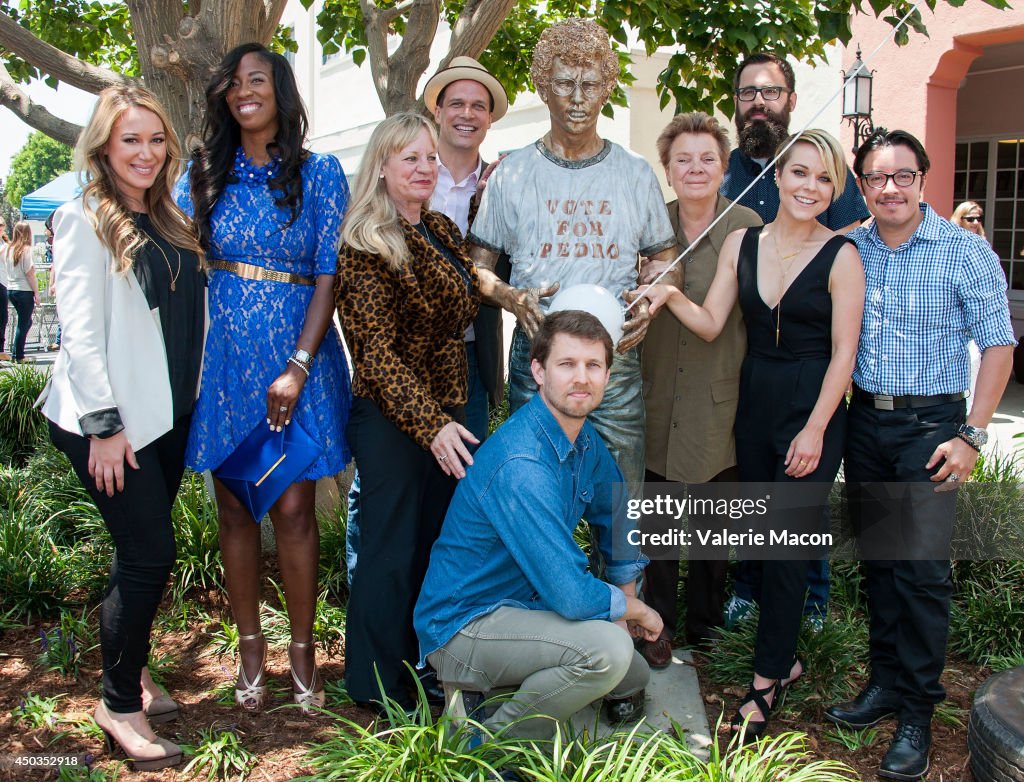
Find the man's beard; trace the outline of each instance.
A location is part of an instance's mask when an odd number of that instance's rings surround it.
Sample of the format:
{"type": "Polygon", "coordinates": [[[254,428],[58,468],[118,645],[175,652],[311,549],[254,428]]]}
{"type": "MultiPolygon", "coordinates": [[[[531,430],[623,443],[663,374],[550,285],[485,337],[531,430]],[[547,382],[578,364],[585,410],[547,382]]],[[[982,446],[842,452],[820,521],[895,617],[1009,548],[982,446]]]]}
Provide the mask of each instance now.
{"type": "Polygon", "coordinates": [[[778,147],[789,135],[788,124],[789,120],[788,111],[785,115],[765,109],[766,118],[742,122],[737,121],[739,148],[748,157],[761,159],[773,157],[778,147]]]}

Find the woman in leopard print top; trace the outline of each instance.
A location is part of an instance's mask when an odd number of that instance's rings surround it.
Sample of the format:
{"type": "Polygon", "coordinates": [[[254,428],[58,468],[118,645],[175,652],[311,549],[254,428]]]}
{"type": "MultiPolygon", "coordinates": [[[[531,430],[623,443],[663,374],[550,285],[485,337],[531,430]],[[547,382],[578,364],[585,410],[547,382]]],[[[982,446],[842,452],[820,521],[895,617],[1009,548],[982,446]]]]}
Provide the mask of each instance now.
{"type": "Polygon", "coordinates": [[[346,686],[354,700],[368,705],[383,694],[411,708],[412,680],[404,661],[414,665],[420,657],[411,616],[433,546],[457,481],[473,461],[464,444],[478,442],[460,422],[467,395],[467,371],[463,335],[478,310],[479,300],[477,272],[463,250],[459,230],[449,218],[427,209],[437,178],[436,134],[431,124],[418,114],[402,113],[385,120],[375,129],[362,164],[360,179],[344,223],[335,287],[336,304],[355,366],[354,397],[347,433],[362,481],[359,568],[351,587],[346,634],[346,686]]]}

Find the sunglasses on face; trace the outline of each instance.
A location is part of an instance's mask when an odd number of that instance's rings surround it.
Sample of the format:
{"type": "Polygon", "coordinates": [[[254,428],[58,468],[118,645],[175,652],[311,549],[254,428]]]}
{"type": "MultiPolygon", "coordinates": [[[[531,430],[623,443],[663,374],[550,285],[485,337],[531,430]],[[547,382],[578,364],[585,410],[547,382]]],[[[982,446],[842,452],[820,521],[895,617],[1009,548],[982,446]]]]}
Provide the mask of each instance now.
{"type": "Polygon", "coordinates": [[[982,216],[967,216],[963,218],[965,222],[973,224],[978,223],[982,221],[982,216]]]}

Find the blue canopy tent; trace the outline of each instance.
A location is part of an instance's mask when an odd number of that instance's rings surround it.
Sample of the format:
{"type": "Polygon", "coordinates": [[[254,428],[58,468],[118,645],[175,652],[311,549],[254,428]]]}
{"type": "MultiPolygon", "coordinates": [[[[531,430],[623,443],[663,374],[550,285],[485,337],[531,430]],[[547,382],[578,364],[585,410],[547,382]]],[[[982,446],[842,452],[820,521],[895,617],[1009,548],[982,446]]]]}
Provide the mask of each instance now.
{"type": "Polygon", "coordinates": [[[38,220],[44,220],[53,211],[63,204],[75,198],[81,193],[77,172],[69,172],[60,175],[42,187],[22,197],[20,209],[25,219],[38,220]]]}

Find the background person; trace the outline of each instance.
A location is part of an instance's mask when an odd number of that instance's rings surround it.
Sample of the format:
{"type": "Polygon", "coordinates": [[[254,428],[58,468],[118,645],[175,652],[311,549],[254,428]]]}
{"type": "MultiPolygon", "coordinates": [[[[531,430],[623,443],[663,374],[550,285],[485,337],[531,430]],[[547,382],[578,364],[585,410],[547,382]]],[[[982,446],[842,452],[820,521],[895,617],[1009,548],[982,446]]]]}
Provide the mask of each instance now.
{"type": "Polygon", "coordinates": [[[2,260],[6,254],[6,250],[10,242],[10,240],[5,227],[0,233],[0,361],[11,361],[11,356],[5,350],[8,321],[8,303],[6,263],[2,260]]]}
{"type": "Polygon", "coordinates": [[[18,363],[26,363],[25,354],[25,346],[32,323],[32,316],[35,306],[39,304],[40,300],[32,255],[32,238],[31,227],[27,221],[19,221],[14,225],[11,242],[4,248],[2,258],[8,298],[16,313],[17,323],[12,350],[13,360],[18,363]]]}
{"type": "Polygon", "coordinates": [[[65,327],[64,341],[41,399],[53,443],[64,452],[99,510],[114,543],[115,558],[101,609],[100,642],[103,664],[102,697],[94,718],[109,740],[118,743],[140,771],[151,771],[181,762],[181,748],[155,735],[149,723],[176,718],[179,706],[156,686],[148,670],[151,626],[176,556],[171,511],[184,469],[184,451],[202,363],[205,310],[202,253],[190,222],[175,204],[170,192],[180,148],[165,112],[152,94],[138,86],[105,88],[75,150],[76,167],[90,178],[80,197],[59,208],[54,219],[60,318],[65,327]]]}
{"type": "Polygon", "coordinates": [[[479,301],[477,273],[464,251],[459,230],[449,218],[427,209],[437,180],[437,135],[430,121],[416,113],[400,113],[383,120],[374,131],[361,165],[361,175],[343,227],[335,296],[338,312],[355,365],[354,397],[348,435],[361,480],[359,562],[351,587],[346,630],[346,689],[353,699],[366,707],[385,696],[411,710],[413,682],[404,663],[415,664],[418,656],[412,613],[429,558],[456,483],[472,460],[466,445],[478,441],[460,422],[467,392],[467,371],[464,332],[475,316],[479,301]]]}
{"type": "MultiPolygon", "coordinates": [[[[316,669],[313,633],[319,554],[319,532],[314,509],[315,479],[342,471],[350,458],[344,434],[350,402],[349,376],[339,336],[332,323],[332,293],[340,224],[347,203],[348,187],[337,159],[304,148],[309,123],[288,61],[258,44],[243,44],[225,55],[207,86],[203,144],[178,186],[179,200],[194,216],[201,241],[210,256],[210,324],[201,390],[189,440],[188,463],[195,471],[217,468],[259,424],[280,430],[294,419],[325,451],[287,490],[271,509],[292,637],[288,652],[295,701],[306,711],[324,704],[324,685],[316,669]]],[[[214,477],[227,589],[238,630],[240,662],[234,699],[244,710],[259,711],[266,701],[266,643],[260,628],[259,605],[261,576],[260,531],[245,506],[214,477]]]]}
{"type": "Polygon", "coordinates": [[[958,205],[951,216],[950,221],[953,224],[979,236],[987,241],[984,225],[983,210],[979,203],[972,201],[965,201],[958,205]]]}
{"type": "MultiPolygon", "coordinates": [[[[737,481],[735,443],[733,435],[741,364],[747,348],[741,310],[734,306],[718,337],[709,344],[672,317],[655,318],[651,323],[641,352],[647,425],[646,442],[646,481],[696,483],[737,481]]],[[[660,161],[677,198],[667,205],[678,246],[687,247],[732,203],[719,193],[728,158],[728,135],[716,120],[701,112],[677,115],[664,129],[656,142],[660,161]]],[[[712,639],[721,625],[728,562],[690,559],[686,591],[686,639],[696,646],[712,639]]],[[[727,236],[738,229],[761,225],[761,220],[752,210],[736,205],[685,259],[685,294],[698,305],[704,301],[716,273],[719,253],[727,236]]],[[[660,639],[643,647],[643,654],[652,667],[665,667],[671,662],[671,640],[676,628],[676,599],[679,569],[678,560],[652,560],[644,572],[644,598],[662,617],[665,627],[660,639]]],[[[654,275],[645,267],[640,280],[649,283],[654,275]]]]}
{"type": "MultiPolygon", "coordinates": [[[[690,329],[710,341],[720,333],[738,299],[743,314],[748,346],[742,369],[735,431],[739,479],[743,482],[805,484],[798,506],[777,514],[768,522],[774,529],[814,529],[842,460],[846,420],[845,393],[850,381],[864,301],[864,280],[859,258],[851,242],[822,226],[816,219],[843,190],[845,162],[838,142],[823,130],[804,131],[777,164],[780,207],[775,220],[764,227],[733,232],[723,245],[718,271],[702,307],[674,287],[661,284],[647,288],[653,312],[665,306],[690,329]]],[[[762,564],[762,595],[755,648],[753,681],[732,722],[735,731],[745,726],[745,742],[764,735],[771,712],[785,687],[802,674],[802,665],[795,657],[806,586],[807,560],[766,560],[762,564]]]]}

